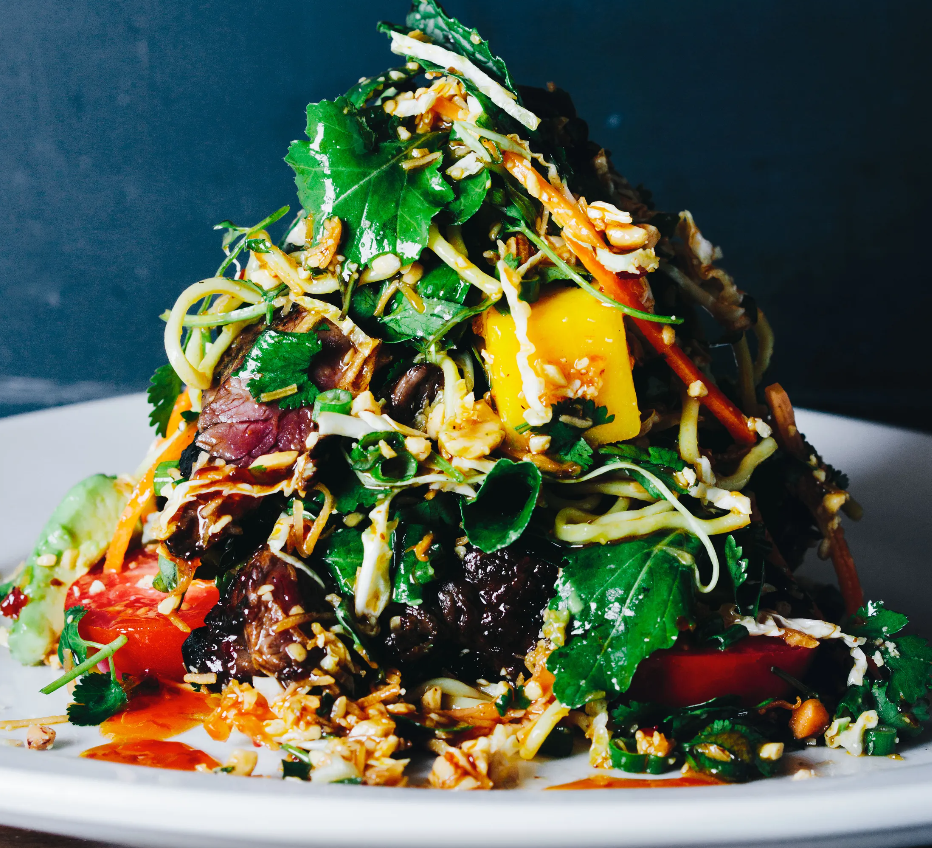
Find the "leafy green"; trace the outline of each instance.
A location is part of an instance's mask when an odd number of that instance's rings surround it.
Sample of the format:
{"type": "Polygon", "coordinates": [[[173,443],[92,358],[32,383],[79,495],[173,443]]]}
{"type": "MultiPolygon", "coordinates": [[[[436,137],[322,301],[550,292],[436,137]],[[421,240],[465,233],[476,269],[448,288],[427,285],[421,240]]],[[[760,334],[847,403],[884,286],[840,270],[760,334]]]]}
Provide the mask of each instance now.
{"type": "Polygon", "coordinates": [[[908,622],[906,616],[887,609],[883,602],[870,602],[856,612],[850,621],[844,625],[846,633],[869,640],[863,647],[865,653],[875,658],[878,679],[858,685],[849,686],[836,708],[836,717],[856,717],[866,710],[875,709],[882,723],[911,734],[920,733],[923,723],[929,719],[928,701],[932,687],[932,646],[923,638],[913,635],[899,635],[908,622]]]}
{"type": "Polygon", "coordinates": [[[445,558],[444,548],[436,541],[432,541],[425,553],[427,561],[421,561],[412,549],[431,532],[430,528],[421,524],[410,524],[396,530],[395,537],[397,542],[394,554],[395,564],[393,580],[393,601],[417,607],[423,603],[423,587],[437,578],[437,573],[445,558]]]}
{"type": "Polygon", "coordinates": [[[161,437],[166,437],[168,423],[175,403],[183,387],[183,383],[174,370],[170,363],[165,363],[156,370],[150,379],[150,383],[147,389],[147,398],[151,408],[149,415],[150,425],[155,428],[156,434],[161,437]]]}
{"type": "Polygon", "coordinates": [[[673,646],[679,632],[692,618],[694,559],[701,547],[700,541],[692,534],[676,531],[627,540],[615,544],[571,549],[565,554],[564,566],[557,581],[555,598],[550,605],[552,609],[568,610],[571,615],[566,644],[551,654],[547,666],[555,676],[554,692],[558,700],[570,707],[579,707],[600,692],[613,696],[626,691],[640,662],[656,650],[673,646]]]}
{"type": "Polygon", "coordinates": [[[360,531],[354,528],[339,528],[320,544],[318,548],[324,561],[328,566],[341,594],[352,596],[355,590],[356,573],[363,560],[363,545],[360,531]]]}
{"type": "Polygon", "coordinates": [[[129,701],[123,688],[110,674],[100,673],[89,673],[80,678],[72,694],[73,702],[67,709],[68,720],[75,725],[96,726],[121,710],[129,701]]]}
{"type": "Polygon", "coordinates": [[[535,433],[549,435],[551,440],[548,452],[555,455],[565,462],[573,462],[581,466],[583,471],[588,471],[593,462],[594,451],[580,434],[593,427],[612,422],[614,418],[604,406],[597,406],[592,399],[583,400],[564,400],[554,405],[551,421],[541,426],[533,428],[535,433]]]}
{"type": "Polygon", "coordinates": [[[855,616],[855,623],[847,625],[847,631],[852,635],[872,640],[879,639],[886,639],[900,632],[908,623],[908,617],[892,610],[888,610],[882,601],[877,602],[869,601],[865,606],[858,610],[855,616]]]}
{"type": "Polygon", "coordinates": [[[351,88],[345,95],[346,99],[357,109],[363,108],[372,97],[394,89],[399,85],[417,75],[420,71],[420,67],[411,62],[418,69],[416,70],[407,63],[373,77],[364,79],[351,88]]]}
{"type": "Polygon", "coordinates": [[[286,160],[295,171],[299,197],[305,209],[314,216],[318,237],[327,217],[338,215],[348,230],[342,251],[350,261],[365,265],[382,253],[394,253],[405,263],[416,261],[427,242],[429,226],[434,215],[454,200],[454,192],[442,175],[440,158],[423,167],[407,170],[401,166],[416,148],[435,151],[441,140],[440,133],[416,134],[406,141],[390,140],[377,144],[371,129],[350,101],[342,97],[307,106],[307,134],[310,142],[296,141],[291,144],[286,160]]]}
{"type": "Polygon", "coordinates": [[[747,724],[726,719],[713,721],[696,736],[684,745],[689,765],[694,769],[730,782],[745,781],[759,775],[771,776],[775,769],[775,761],[762,759],[759,755],[760,748],[767,740],[747,724]]]}
{"type": "MultiPolygon", "coordinates": [[[[653,446],[642,448],[629,444],[617,443],[600,447],[599,453],[606,456],[617,457],[640,466],[650,472],[674,492],[685,493],[686,491],[673,477],[674,473],[685,469],[688,465],[680,457],[676,450],[653,446]]],[[[634,471],[630,471],[653,497],[661,499],[662,495],[653,485],[650,480],[634,471]]]]}
{"type": "Polygon", "coordinates": [[[482,38],[475,29],[469,29],[454,18],[447,15],[436,0],[415,0],[406,19],[407,28],[419,30],[429,37],[434,43],[463,56],[479,67],[494,79],[517,95],[517,90],[502,59],[492,54],[487,42],[482,38]]]}
{"type": "Polygon", "coordinates": [[[400,520],[406,523],[417,523],[425,525],[431,528],[458,528],[460,521],[460,514],[458,506],[459,497],[446,492],[438,492],[431,500],[422,499],[412,506],[408,506],[398,511],[397,516],[400,520]]]}
{"type": "Polygon", "coordinates": [[[419,295],[425,298],[432,298],[462,304],[470,290],[470,284],[458,276],[455,270],[443,264],[434,267],[425,273],[419,281],[416,288],[419,295]]]}
{"type": "Polygon", "coordinates": [[[485,553],[491,553],[510,544],[519,538],[529,523],[539,494],[542,480],[540,472],[531,462],[514,462],[501,458],[487,476],[475,499],[461,501],[461,514],[464,531],[470,542],[485,553]]]}
{"type": "Polygon", "coordinates": [[[244,360],[237,374],[245,379],[250,393],[257,401],[264,394],[280,390],[293,385],[297,386],[297,392],[279,399],[278,404],[282,409],[292,409],[312,405],[319,391],[309,378],[308,370],[314,357],[323,348],[316,333],[291,333],[267,329],[259,336],[244,360]]]}
{"type": "Polygon", "coordinates": [[[509,709],[525,709],[530,706],[531,702],[529,698],[525,695],[524,688],[520,686],[515,687],[510,684],[506,684],[505,691],[496,699],[495,704],[496,709],[500,716],[505,716],[509,709]]]}
{"type": "Polygon", "coordinates": [[[159,572],[152,581],[152,585],[155,590],[167,594],[172,592],[177,588],[178,582],[178,572],[176,564],[171,560],[161,555],[158,560],[159,572]]]}
{"type": "Polygon", "coordinates": [[[461,224],[473,217],[482,205],[491,186],[491,179],[488,172],[484,170],[477,173],[453,182],[454,200],[448,204],[447,211],[453,224],[461,224]]]}
{"type": "Polygon", "coordinates": [[[87,658],[87,650],[89,646],[97,647],[96,643],[89,643],[80,636],[78,626],[87,611],[85,607],[77,605],[66,610],[64,626],[59,640],[58,651],[58,657],[61,664],[65,664],[65,650],[70,650],[75,665],[85,662],[87,658]]]}
{"type": "Polygon", "coordinates": [[[762,525],[754,525],[726,537],[725,544],[725,561],[732,580],[736,605],[739,613],[748,616],[756,617],[759,610],[760,599],[764,581],[765,560],[762,554],[763,546],[768,546],[765,538],[759,538],[762,525]],[[744,546],[739,545],[738,540],[745,541],[744,546]]]}
{"type": "Polygon", "coordinates": [[[408,481],[417,474],[418,462],[405,446],[404,437],[396,431],[380,431],[367,434],[354,444],[350,454],[350,465],[353,470],[366,472],[380,483],[394,483],[408,481]]]}
{"type": "Polygon", "coordinates": [[[385,337],[394,342],[412,339],[430,339],[443,327],[461,312],[461,305],[452,302],[430,298],[422,298],[425,312],[418,312],[402,295],[396,310],[382,317],[382,324],[391,331],[385,337]]]}

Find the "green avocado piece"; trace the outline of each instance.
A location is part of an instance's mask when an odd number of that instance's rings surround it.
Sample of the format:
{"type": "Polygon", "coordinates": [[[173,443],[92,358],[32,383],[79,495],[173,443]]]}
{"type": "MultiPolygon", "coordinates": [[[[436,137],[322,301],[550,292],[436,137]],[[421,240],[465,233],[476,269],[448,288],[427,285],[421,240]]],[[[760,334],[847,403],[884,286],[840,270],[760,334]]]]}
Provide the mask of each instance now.
{"type": "Polygon", "coordinates": [[[17,583],[28,599],[9,632],[9,648],[14,658],[24,665],[38,664],[53,650],[64,623],[64,607],[67,593],[72,583],[90,569],[105,552],[130,493],[129,487],[114,477],[98,474],[87,478],[74,486],[66,495],[47,521],[17,583]],[[56,556],[56,564],[49,566],[38,565],[38,559],[46,555],[56,556]],[[62,555],[73,549],[77,554],[62,555]]]}

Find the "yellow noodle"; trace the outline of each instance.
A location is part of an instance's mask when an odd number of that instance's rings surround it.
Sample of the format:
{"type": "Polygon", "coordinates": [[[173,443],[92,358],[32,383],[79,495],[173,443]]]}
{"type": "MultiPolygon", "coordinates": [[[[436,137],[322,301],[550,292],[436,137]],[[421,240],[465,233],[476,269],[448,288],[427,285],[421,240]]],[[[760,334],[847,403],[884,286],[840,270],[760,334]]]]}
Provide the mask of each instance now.
{"type": "Polygon", "coordinates": [[[777,444],[772,437],[768,437],[753,446],[743,458],[735,472],[731,475],[726,477],[718,476],[716,485],[720,488],[732,491],[740,491],[745,487],[754,471],[761,463],[772,455],[777,449],[777,444]]]}
{"type": "Polygon", "coordinates": [[[432,224],[429,231],[428,246],[443,262],[455,270],[460,277],[489,295],[497,298],[501,296],[502,288],[499,281],[483,272],[441,235],[437,226],[432,224]]]}
{"type": "Polygon", "coordinates": [[[670,510],[642,518],[597,524],[560,524],[559,519],[555,529],[557,539],[574,544],[605,543],[622,539],[646,535],[657,531],[677,529],[695,531],[694,522],[700,525],[704,534],[711,535],[728,533],[746,526],[750,523],[750,516],[735,512],[712,519],[698,519],[693,516],[690,522],[681,514],[670,510]]]}
{"type": "Polygon", "coordinates": [[[700,403],[698,399],[690,397],[684,392],[683,398],[679,429],[679,452],[682,459],[690,463],[697,463],[700,457],[698,446],[698,418],[700,403]]]}

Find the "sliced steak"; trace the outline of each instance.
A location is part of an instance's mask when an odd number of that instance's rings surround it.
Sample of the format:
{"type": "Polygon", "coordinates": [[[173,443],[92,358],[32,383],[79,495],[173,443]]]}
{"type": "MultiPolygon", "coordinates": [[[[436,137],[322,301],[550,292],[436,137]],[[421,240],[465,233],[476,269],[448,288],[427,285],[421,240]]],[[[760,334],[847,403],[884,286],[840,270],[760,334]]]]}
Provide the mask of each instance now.
{"type": "Polygon", "coordinates": [[[194,630],[182,646],[186,669],[195,673],[215,672],[220,686],[232,680],[248,680],[253,674],[268,674],[284,682],[306,679],[323,658],[322,650],[315,647],[307,649],[308,638],[300,624],[276,632],[276,625],[303,609],[328,623],[333,617],[332,610],[323,599],[323,591],[310,582],[300,582],[294,566],[280,559],[266,547],[262,547],[235,576],[224,598],[205,618],[205,626],[194,630]]]}
{"type": "Polygon", "coordinates": [[[512,679],[525,670],[523,659],[538,639],[544,609],[552,596],[557,574],[556,566],[514,546],[488,555],[470,546],[462,562],[460,572],[452,579],[437,585],[419,608],[396,604],[390,606],[386,614],[388,627],[383,629],[388,660],[418,676],[433,674],[443,668],[473,676],[497,676],[501,673],[512,679]]]}

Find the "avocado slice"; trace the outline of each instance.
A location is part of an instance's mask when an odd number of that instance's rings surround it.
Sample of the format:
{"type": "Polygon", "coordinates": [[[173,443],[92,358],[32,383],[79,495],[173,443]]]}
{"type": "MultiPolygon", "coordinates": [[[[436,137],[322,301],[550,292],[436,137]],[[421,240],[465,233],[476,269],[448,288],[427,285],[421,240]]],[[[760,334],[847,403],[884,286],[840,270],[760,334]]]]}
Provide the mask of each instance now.
{"type": "Polygon", "coordinates": [[[126,483],[108,475],[98,474],[87,478],[74,486],[66,495],[47,521],[17,583],[28,599],[9,632],[9,648],[14,658],[26,665],[41,663],[53,649],[63,626],[66,595],[73,582],[88,571],[103,555],[112,537],[118,520],[128,501],[131,489],[126,483]],[[38,559],[47,555],[55,556],[56,564],[49,566],[38,565],[38,559]]]}

